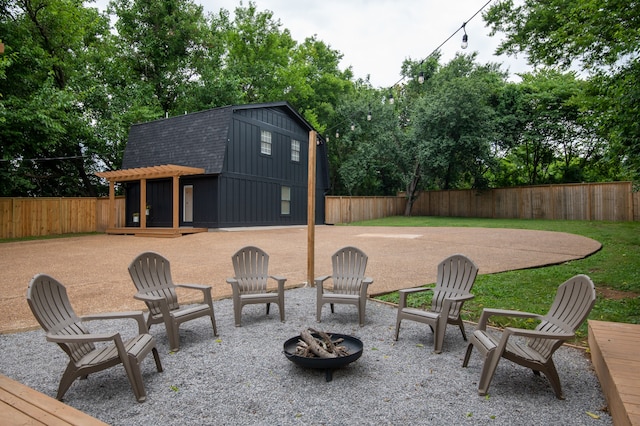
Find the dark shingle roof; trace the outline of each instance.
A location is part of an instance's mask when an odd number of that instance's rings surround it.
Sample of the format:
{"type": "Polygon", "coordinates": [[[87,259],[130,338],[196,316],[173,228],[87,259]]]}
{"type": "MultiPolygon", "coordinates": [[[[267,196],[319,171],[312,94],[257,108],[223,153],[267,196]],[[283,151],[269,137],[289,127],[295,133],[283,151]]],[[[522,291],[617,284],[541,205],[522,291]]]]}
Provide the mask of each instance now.
{"type": "Polygon", "coordinates": [[[130,130],[128,142],[123,157],[122,168],[126,169],[167,164],[204,168],[206,174],[216,174],[222,171],[226,146],[233,107],[227,106],[150,122],[133,125],[130,130]]]}
{"type": "Polygon", "coordinates": [[[122,169],[129,169],[170,164],[174,165],[203,168],[206,174],[219,174],[223,171],[225,151],[234,112],[239,111],[264,108],[275,108],[285,113],[307,130],[314,129],[287,101],[268,103],[228,106],[133,125],[130,130],[128,141],[123,157],[122,169]]]}

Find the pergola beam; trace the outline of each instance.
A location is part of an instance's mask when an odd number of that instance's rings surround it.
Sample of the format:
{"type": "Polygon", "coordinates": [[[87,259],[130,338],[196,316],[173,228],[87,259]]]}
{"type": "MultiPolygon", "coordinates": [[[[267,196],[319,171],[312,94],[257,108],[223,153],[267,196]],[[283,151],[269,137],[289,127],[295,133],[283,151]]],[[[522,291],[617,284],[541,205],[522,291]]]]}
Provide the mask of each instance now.
{"type": "Polygon", "coordinates": [[[136,181],[143,179],[156,179],[187,175],[204,174],[204,168],[199,168],[174,165],[161,165],[159,166],[127,169],[101,172],[94,173],[98,176],[114,182],[136,181]]]}
{"type": "Polygon", "coordinates": [[[179,229],[179,176],[204,174],[205,170],[202,168],[189,167],[188,166],[170,165],[165,165],[100,172],[94,173],[99,177],[106,178],[109,182],[109,223],[114,229],[116,224],[115,209],[115,182],[121,182],[140,181],[140,229],[146,229],[146,215],[144,214],[146,206],[146,181],[152,179],[172,178],[172,195],[173,229],[179,229]]]}

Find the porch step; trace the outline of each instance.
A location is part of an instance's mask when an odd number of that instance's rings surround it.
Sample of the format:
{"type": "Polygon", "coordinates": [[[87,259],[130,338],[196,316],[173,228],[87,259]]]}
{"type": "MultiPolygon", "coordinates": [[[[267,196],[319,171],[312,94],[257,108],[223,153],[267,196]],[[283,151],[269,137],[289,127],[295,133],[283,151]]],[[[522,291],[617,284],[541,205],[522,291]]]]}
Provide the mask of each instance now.
{"type": "Polygon", "coordinates": [[[208,228],[194,228],[190,227],[170,228],[148,228],[126,227],[121,228],[110,228],[106,230],[106,234],[119,235],[132,235],[142,237],[172,238],[195,233],[208,232],[208,228]]]}

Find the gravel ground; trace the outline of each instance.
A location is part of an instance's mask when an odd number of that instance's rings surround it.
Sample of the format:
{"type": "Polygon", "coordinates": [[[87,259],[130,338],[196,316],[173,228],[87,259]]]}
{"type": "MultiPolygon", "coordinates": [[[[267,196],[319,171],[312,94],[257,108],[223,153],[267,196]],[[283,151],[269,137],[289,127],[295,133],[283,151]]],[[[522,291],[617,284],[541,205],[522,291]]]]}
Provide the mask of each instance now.
{"type": "MultiPolygon", "coordinates": [[[[352,305],[337,305],[334,315],[325,304],[322,323],[315,322],[315,288],[298,288],[285,292],[286,322],[281,324],[276,305],[268,317],[264,317],[264,305],[248,305],[243,309],[243,327],[234,328],[232,304],[230,298],[214,302],[219,336],[214,338],[208,317],[182,324],[180,332],[181,351],[168,353],[168,342],[162,326],[154,326],[150,331],[157,339],[164,372],[157,373],[151,355],[144,360],[142,369],[147,395],[147,402],[137,403],[121,366],[91,375],[87,380],[76,380],[64,397],[66,403],[111,425],[146,425],[177,424],[200,425],[297,425],[379,424],[568,425],[611,425],[612,419],[603,409],[606,403],[592,365],[582,350],[564,346],[554,355],[566,399],[557,400],[546,378],[534,376],[531,371],[503,359],[499,365],[487,397],[477,396],[477,386],[482,362],[478,352],[473,352],[468,368],[461,367],[466,345],[456,327],[449,326],[442,355],[433,354],[433,336],[426,325],[404,320],[398,342],[393,342],[396,308],[373,300],[368,302],[365,327],[357,327],[357,311],[352,305]],[[283,342],[309,327],[335,333],[354,335],[364,341],[363,355],[358,361],[333,372],[333,381],[327,382],[323,371],[303,368],[292,363],[283,354],[283,342]]],[[[46,342],[42,330],[0,335],[1,373],[54,398],[68,358],[56,345],[46,342]]],[[[125,335],[135,331],[132,322],[89,322],[91,331],[121,329],[125,335]]],[[[467,334],[475,327],[467,324],[467,334]]]]}

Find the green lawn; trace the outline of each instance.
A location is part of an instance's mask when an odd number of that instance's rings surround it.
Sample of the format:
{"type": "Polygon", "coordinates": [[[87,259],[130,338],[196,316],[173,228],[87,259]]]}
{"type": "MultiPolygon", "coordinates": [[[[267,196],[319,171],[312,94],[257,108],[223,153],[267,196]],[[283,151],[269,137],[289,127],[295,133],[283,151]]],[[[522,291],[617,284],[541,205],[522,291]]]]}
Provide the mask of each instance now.
{"type": "MultiPolygon", "coordinates": [[[[481,219],[426,217],[390,217],[383,219],[354,223],[350,226],[401,226],[513,228],[565,232],[585,236],[598,241],[603,245],[601,250],[586,258],[553,266],[485,275],[479,275],[472,291],[476,297],[464,305],[463,319],[477,322],[483,308],[488,307],[519,310],[540,313],[546,313],[560,284],[575,274],[583,273],[591,277],[597,288],[598,300],[588,319],[640,324],[640,222],[600,222],[500,219],[481,219]]],[[[535,324],[515,320],[492,323],[499,327],[512,326],[533,328],[535,324]]],[[[576,344],[584,344],[587,336],[587,322],[577,332],[576,344]]],[[[431,304],[428,295],[424,299],[413,298],[415,306],[425,307],[431,304]]],[[[398,299],[397,291],[377,298],[396,303],[398,299]]]]}

